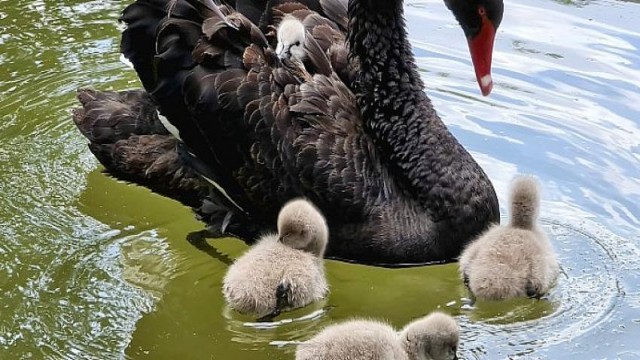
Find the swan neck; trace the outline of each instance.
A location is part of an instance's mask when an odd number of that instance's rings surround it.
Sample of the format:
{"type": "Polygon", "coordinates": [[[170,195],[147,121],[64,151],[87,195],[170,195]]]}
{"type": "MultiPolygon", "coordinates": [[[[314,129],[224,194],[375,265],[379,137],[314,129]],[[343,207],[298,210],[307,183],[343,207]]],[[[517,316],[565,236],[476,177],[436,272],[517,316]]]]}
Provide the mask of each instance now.
{"type": "Polygon", "coordinates": [[[423,93],[423,84],[414,62],[414,57],[408,40],[404,16],[403,0],[349,0],[349,25],[348,38],[350,55],[358,61],[360,69],[355,85],[357,93],[364,96],[363,101],[370,100],[375,100],[377,94],[385,93],[385,90],[400,90],[384,96],[392,96],[399,97],[404,93],[423,93]]]}
{"type": "MultiPolygon", "coordinates": [[[[359,72],[353,84],[365,131],[372,138],[377,153],[385,167],[393,176],[394,182],[407,196],[428,207],[432,218],[445,223],[465,222],[470,218],[469,224],[487,223],[478,220],[478,216],[489,218],[494,222],[497,218],[497,200],[491,184],[486,175],[466,150],[462,147],[440,119],[425,92],[407,36],[404,17],[403,0],[349,0],[349,31],[348,36],[350,56],[359,63],[359,72]],[[470,206],[459,206],[465,202],[470,206]]],[[[479,229],[467,230],[476,233],[479,229]]]]}
{"type": "MultiPolygon", "coordinates": [[[[403,127],[395,127],[401,123],[407,125],[413,122],[440,121],[424,91],[424,86],[417,68],[407,35],[404,17],[403,0],[349,0],[349,31],[348,35],[350,56],[356,60],[360,69],[353,85],[366,130],[378,143],[379,147],[385,147],[398,136],[397,131],[403,127]]],[[[399,149],[386,149],[393,153],[399,149]]]]}
{"type": "Polygon", "coordinates": [[[395,173],[413,185],[404,184],[410,187],[421,182],[414,172],[408,173],[414,163],[423,161],[429,138],[445,130],[424,91],[424,87],[416,66],[407,35],[404,17],[403,1],[395,0],[349,0],[349,31],[348,35],[350,54],[359,64],[360,69],[353,85],[366,132],[371,136],[378,150],[395,173]]]}

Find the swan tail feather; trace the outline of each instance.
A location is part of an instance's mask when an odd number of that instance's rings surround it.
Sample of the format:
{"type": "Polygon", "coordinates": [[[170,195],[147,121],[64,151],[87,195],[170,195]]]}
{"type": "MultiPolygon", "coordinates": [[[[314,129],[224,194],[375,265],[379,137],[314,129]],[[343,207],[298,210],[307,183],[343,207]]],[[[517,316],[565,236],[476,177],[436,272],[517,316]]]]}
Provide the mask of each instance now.
{"type": "Polygon", "coordinates": [[[114,143],[119,140],[125,139],[131,135],[154,134],[164,135],[168,134],[157,114],[156,107],[147,94],[140,90],[116,92],[103,92],[90,89],[78,89],[77,97],[83,108],[73,110],[73,118],[74,122],[84,136],[92,143],[114,143]]]}
{"type": "Polygon", "coordinates": [[[192,208],[198,207],[207,191],[207,185],[194,173],[188,168],[182,165],[175,150],[177,140],[172,135],[133,135],[128,138],[112,144],[102,144],[92,143],[88,145],[92,152],[105,167],[107,172],[118,179],[144,186],[155,192],[176,200],[192,208]]]}
{"type": "Polygon", "coordinates": [[[78,89],[77,96],[82,106],[73,110],[73,120],[80,131],[88,140],[90,150],[105,167],[107,172],[116,178],[145,186],[156,192],[175,199],[191,207],[199,207],[200,199],[207,191],[206,184],[191,170],[183,166],[176,151],[177,140],[164,128],[157,115],[156,107],[144,91],[102,92],[89,89],[78,89]]]}

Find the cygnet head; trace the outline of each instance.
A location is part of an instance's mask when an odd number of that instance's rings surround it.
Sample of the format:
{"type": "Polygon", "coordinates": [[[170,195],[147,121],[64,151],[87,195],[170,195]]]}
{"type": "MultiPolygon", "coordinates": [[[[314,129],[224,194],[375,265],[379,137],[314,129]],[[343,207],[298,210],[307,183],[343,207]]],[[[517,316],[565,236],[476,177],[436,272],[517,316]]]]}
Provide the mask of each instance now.
{"type": "Polygon", "coordinates": [[[304,47],[306,32],[304,25],[301,21],[291,16],[286,16],[279,24],[277,30],[277,41],[276,54],[281,59],[288,59],[294,57],[301,61],[305,60],[306,54],[304,47]]]}
{"type": "Polygon", "coordinates": [[[315,254],[319,257],[323,257],[328,240],[328,229],[325,218],[317,208],[310,202],[304,199],[294,199],[284,205],[279,214],[277,222],[279,241],[288,246],[315,254]]]}
{"type": "Polygon", "coordinates": [[[401,332],[401,340],[410,360],[421,360],[425,359],[442,360],[457,360],[457,349],[459,341],[459,329],[455,320],[450,316],[440,312],[433,312],[427,316],[417,320],[407,325],[401,332]]]}

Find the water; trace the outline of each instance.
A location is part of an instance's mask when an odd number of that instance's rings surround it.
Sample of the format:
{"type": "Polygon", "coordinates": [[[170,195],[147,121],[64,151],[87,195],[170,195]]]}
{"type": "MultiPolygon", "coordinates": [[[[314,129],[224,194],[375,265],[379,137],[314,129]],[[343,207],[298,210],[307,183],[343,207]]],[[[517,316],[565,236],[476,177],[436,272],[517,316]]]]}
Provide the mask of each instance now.
{"type": "Polygon", "coordinates": [[[0,275],[0,359],[173,359],[178,357],[204,359],[291,359],[295,341],[305,340],[325,324],[354,316],[385,318],[397,327],[438,307],[455,316],[462,326],[461,356],[467,359],[539,358],[560,359],[640,359],[640,204],[640,3],[636,1],[508,0],[494,55],[494,91],[490,98],[480,97],[461,32],[440,1],[407,1],[407,12],[410,34],[431,99],[451,129],[480,162],[496,185],[504,215],[505,195],[510,177],[521,172],[536,174],[543,184],[543,222],[561,259],[562,273],[557,287],[543,301],[519,300],[502,303],[479,303],[471,310],[464,305],[465,291],[457,277],[457,264],[398,270],[382,269],[329,261],[327,265],[332,293],[326,302],[288,314],[277,325],[264,329],[224,307],[219,289],[226,268],[246,247],[237,240],[210,241],[204,252],[185,242],[186,233],[202,228],[185,207],[139,188],[106,177],[71,122],[69,110],[75,106],[74,90],[81,85],[111,90],[138,87],[137,77],[118,60],[119,26],[115,20],[125,4],[115,0],[87,1],[0,0],[0,275]]]}

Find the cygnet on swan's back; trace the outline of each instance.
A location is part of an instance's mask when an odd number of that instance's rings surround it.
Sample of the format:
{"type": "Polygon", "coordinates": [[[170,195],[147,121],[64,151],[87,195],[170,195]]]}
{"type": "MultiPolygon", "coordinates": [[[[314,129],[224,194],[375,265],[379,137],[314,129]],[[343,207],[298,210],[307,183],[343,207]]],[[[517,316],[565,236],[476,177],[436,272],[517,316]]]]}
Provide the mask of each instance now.
{"type": "Polygon", "coordinates": [[[279,24],[277,28],[277,39],[276,54],[281,59],[289,59],[294,57],[303,62],[307,55],[306,54],[304,47],[306,36],[306,30],[304,24],[299,20],[291,16],[285,16],[279,24]]]}
{"type": "Polygon", "coordinates": [[[265,320],[271,319],[282,311],[302,307],[325,297],[329,291],[324,271],[323,257],[328,239],[328,229],[323,216],[309,201],[298,199],[285,204],[278,215],[278,234],[265,235],[230,267],[223,281],[223,294],[230,307],[240,312],[255,314],[265,320]]]}
{"type": "Polygon", "coordinates": [[[479,298],[497,300],[526,296],[531,297],[540,297],[552,287],[559,272],[559,266],[554,252],[546,234],[536,225],[539,209],[539,184],[532,176],[517,176],[511,186],[510,223],[506,226],[493,226],[468,246],[460,256],[460,271],[463,279],[473,295],[479,298]]]}

